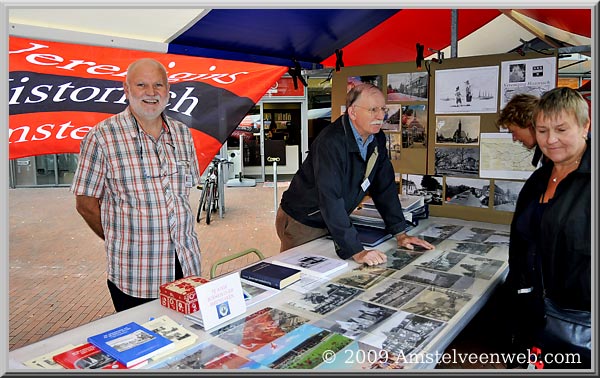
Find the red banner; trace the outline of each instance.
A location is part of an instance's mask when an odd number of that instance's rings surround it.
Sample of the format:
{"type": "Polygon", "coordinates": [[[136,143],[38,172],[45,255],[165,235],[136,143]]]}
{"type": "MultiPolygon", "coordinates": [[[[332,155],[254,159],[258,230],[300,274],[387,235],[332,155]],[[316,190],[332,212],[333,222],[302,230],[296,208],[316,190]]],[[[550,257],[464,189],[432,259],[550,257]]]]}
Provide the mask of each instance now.
{"type": "Polygon", "coordinates": [[[85,134],[98,122],[125,109],[127,103],[122,87],[128,65],[141,57],[155,58],[166,66],[170,86],[170,101],[165,111],[170,116],[181,121],[190,127],[196,146],[201,172],[205,168],[253,105],[258,102],[270,87],[288,70],[284,67],[252,63],[91,46],[9,37],[9,158],[13,159],[30,156],[59,153],[79,153],[79,145],[85,134]]]}

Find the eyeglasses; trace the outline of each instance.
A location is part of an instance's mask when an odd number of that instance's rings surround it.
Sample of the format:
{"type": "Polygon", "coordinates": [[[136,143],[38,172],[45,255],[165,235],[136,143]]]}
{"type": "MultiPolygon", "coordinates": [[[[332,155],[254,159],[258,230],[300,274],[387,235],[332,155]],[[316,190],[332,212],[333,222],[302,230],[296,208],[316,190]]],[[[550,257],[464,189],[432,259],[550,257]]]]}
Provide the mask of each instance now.
{"type": "Polygon", "coordinates": [[[381,110],[384,114],[388,114],[389,110],[389,108],[385,106],[377,107],[373,107],[369,108],[360,106],[355,104],[352,105],[354,106],[368,110],[371,114],[372,115],[378,114],[381,110]]]}

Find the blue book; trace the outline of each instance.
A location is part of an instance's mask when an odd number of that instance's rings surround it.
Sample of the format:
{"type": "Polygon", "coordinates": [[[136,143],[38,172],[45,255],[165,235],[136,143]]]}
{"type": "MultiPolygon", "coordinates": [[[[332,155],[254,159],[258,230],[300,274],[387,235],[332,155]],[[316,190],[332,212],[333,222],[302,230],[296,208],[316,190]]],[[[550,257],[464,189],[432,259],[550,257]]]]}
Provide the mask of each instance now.
{"type": "Polygon", "coordinates": [[[156,355],[163,353],[174,347],[173,342],[167,338],[144,327],[135,322],[132,322],[120,327],[92,336],[88,337],[89,342],[129,368],[130,367],[151,358],[156,355]]]}
{"type": "Polygon", "coordinates": [[[242,270],[240,274],[242,278],[280,290],[295,282],[301,278],[301,272],[300,270],[269,263],[269,262],[262,261],[258,263],[242,270]]]}

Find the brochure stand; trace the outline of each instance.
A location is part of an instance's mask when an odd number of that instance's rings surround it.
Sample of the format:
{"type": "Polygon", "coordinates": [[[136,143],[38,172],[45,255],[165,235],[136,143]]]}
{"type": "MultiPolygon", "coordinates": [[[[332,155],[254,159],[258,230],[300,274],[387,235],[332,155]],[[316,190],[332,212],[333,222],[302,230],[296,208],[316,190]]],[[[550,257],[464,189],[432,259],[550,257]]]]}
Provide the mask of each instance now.
{"type": "Polygon", "coordinates": [[[241,134],[239,138],[240,160],[240,170],[238,178],[235,178],[228,180],[227,185],[229,187],[253,187],[257,185],[255,179],[245,178],[243,176],[243,137],[241,134]]]}

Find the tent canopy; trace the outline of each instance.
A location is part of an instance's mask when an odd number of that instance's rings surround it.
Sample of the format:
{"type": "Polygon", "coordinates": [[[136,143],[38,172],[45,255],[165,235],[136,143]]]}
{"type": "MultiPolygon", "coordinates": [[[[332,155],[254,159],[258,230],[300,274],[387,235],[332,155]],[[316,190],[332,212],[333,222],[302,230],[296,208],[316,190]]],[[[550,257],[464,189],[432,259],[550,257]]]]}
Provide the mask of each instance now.
{"type": "MultiPolygon", "coordinates": [[[[305,70],[336,66],[336,50],[341,50],[341,61],[346,66],[413,61],[416,55],[416,42],[424,45],[426,58],[442,50],[449,59],[452,36],[452,9],[241,9],[155,8],[149,7],[135,9],[92,9],[83,7],[46,9],[24,8],[9,9],[10,35],[84,43],[109,45],[189,55],[263,63],[292,67],[296,60],[305,70]]],[[[458,9],[456,13],[457,57],[509,52],[521,46],[523,42],[538,38],[551,47],[591,46],[592,8],[567,9],[458,9]]]]}

